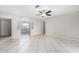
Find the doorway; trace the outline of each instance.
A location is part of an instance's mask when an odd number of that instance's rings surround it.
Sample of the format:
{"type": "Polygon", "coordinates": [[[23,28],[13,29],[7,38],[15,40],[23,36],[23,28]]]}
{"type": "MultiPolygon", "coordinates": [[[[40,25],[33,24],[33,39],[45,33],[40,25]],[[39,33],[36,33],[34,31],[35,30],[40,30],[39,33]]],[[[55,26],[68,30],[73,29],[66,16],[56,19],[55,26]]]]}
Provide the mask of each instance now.
{"type": "Polygon", "coordinates": [[[21,23],[21,35],[30,35],[30,22],[24,21],[22,22],[21,23]]]}
{"type": "Polygon", "coordinates": [[[0,18],[0,37],[6,37],[11,36],[11,19],[4,18],[0,18]]]}

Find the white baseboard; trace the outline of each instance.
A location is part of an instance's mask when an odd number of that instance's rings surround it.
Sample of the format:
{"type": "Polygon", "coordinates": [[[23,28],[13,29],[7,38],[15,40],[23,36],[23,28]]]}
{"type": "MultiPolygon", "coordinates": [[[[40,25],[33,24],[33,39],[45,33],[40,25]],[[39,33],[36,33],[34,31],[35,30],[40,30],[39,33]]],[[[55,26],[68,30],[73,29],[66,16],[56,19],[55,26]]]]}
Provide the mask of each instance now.
{"type": "Polygon", "coordinates": [[[61,39],[72,40],[79,41],[79,37],[76,37],[64,35],[56,35],[58,34],[48,35],[47,33],[47,36],[56,37],[61,39]]]}

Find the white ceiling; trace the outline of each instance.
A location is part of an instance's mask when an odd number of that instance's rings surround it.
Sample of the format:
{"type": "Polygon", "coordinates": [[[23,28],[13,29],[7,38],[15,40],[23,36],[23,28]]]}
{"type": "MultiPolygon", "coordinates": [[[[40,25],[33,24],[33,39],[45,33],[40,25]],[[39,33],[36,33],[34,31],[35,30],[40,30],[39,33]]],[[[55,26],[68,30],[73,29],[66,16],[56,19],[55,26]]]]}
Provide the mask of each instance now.
{"type": "MultiPolygon", "coordinates": [[[[40,16],[36,16],[36,14],[37,8],[36,10],[35,5],[0,5],[0,14],[9,14],[10,16],[10,14],[18,16],[31,17],[40,18],[40,16]]],[[[51,17],[60,15],[68,13],[75,12],[79,11],[79,6],[77,5],[41,5],[40,4],[41,8],[46,8],[52,11],[52,16],[51,17]]]]}

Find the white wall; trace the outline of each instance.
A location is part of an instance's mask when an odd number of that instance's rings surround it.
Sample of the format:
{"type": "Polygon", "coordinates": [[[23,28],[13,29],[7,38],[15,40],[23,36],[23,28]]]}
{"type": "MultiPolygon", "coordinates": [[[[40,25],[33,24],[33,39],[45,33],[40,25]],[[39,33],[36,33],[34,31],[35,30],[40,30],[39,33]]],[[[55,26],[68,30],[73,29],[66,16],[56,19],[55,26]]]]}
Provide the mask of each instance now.
{"type": "Polygon", "coordinates": [[[42,21],[39,19],[37,19],[31,18],[33,28],[31,30],[31,35],[42,35],[43,33],[43,29],[42,25],[43,25],[42,21]]]}
{"type": "MultiPolygon", "coordinates": [[[[12,37],[13,39],[20,38],[20,29],[18,27],[19,22],[21,19],[22,18],[18,16],[10,15],[0,14],[0,17],[3,18],[11,18],[12,22],[12,37]]],[[[42,33],[42,21],[38,19],[30,18],[28,18],[33,24],[33,30],[31,27],[31,35],[41,35],[42,33]]],[[[25,20],[29,21],[27,19],[25,20]]]]}
{"type": "Polygon", "coordinates": [[[46,20],[46,35],[60,37],[60,38],[69,39],[79,39],[79,12],[74,12],[76,13],[72,13],[59,16],[53,18],[53,17],[49,19],[46,20]]]}
{"type": "Polygon", "coordinates": [[[12,37],[13,39],[18,38],[20,38],[20,29],[18,27],[19,18],[17,17],[12,17],[12,37]]]}
{"type": "MultiPolygon", "coordinates": [[[[31,28],[31,34],[32,36],[37,35],[42,35],[43,32],[41,31],[43,31],[42,28],[43,30],[42,25],[43,25],[41,20],[30,18],[27,19],[26,17],[26,21],[30,20],[32,25],[31,28]],[[33,29],[32,27],[33,25],[33,29]]],[[[16,39],[14,38],[20,38],[20,29],[18,28],[18,24],[21,19],[22,18],[12,18],[12,38],[16,39]]]]}

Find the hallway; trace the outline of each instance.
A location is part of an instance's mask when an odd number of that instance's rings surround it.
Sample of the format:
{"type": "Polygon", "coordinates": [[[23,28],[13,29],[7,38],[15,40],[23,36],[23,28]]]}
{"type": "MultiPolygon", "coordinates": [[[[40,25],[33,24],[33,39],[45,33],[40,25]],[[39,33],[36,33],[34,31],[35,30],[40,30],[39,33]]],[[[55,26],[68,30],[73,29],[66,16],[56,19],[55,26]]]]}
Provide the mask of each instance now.
{"type": "Polygon", "coordinates": [[[71,40],[62,39],[54,37],[42,36],[32,36],[31,38],[27,35],[23,36],[22,35],[21,39],[11,39],[10,37],[8,38],[1,38],[0,41],[0,53],[67,53],[71,52],[72,54],[72,52],[76,53],[77,52],[78,54],[79,50],[79,41],[75,41],[71,40]]]}

